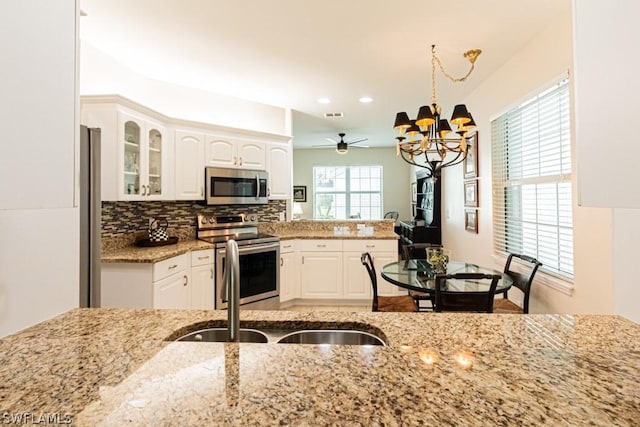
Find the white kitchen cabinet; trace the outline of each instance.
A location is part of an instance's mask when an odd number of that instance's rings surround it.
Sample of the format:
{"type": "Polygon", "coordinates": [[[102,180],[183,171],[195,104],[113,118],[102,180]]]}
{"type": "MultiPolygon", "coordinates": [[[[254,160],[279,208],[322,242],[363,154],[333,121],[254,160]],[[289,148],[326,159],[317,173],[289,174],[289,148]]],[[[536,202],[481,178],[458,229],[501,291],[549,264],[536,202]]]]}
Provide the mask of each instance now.
{"type": "Polygon", "coordinates": [[[191,251],[191,308],[198,309],[214,309],[215,299],[214,293],[215,291],[214,249],[191,251]]]}
{"type": "Polygon", "coordinates": [[[182,309],[186,309],[191,307],[191,295],[189,283],[190,277],[188,269],[182,271],[160,280],[153,283],[153,308],[182,309]]]}
{"type": "Polygon", "coordinates": [[[137,111],[113,100],[93,99],[89,97],[82,100],[82,123],[90,127],[101,128],[101,198],[106,201],[116,201],[167,200],[172,198],[173,184],[169,185],[173,167],[169,162],[171,142],[164,122],[146,114],[137,111]]]}
{"type": "Polygon", "coordinates": [[[301,298],[310,298],[337,299],[343,297],[343,264],[342,241],[338,240],[300,240],[300,246],[301,264],[300,278],[301,298]]]}
{"type": "Polygon", "coordinates": [[[130,308],[176,308],[187,309],[191,307],[190,265],[189,252],[153,264],[143,263],[103,263],[101,267],[101,307],[130,308]]]}
{"type": "Polygon", "coordinates": [[[343,281],[344,285],[344,298],[349,299],[372,299],[372,287],[371,282],[365,268],[361,263],[361,253],[355,252],[345,252],[343,256],[344,270],[344,277],[343,281]]]}
{"type": "Polygon", "coordinates": [[[174,150],[175,154],[174,164],[175,188],[174,187],[175,200],[204,200],[204,134],[196,132],[183,130],[175,130],[174,150]]]}
{"type": "Polygon", "coordinates": [[[372,257],[377,276],[378,294],[384,296],[406,295],[407,291],[392,284],[383,279],[380,274],[383,266],[390,263],[397,261],[397,241],[393,240],[356,239],[352,240],[344,240],[343,245],[345,260],[345,275],[344,279],[345,293],[345,298],[372,298],[372,288],[370,279],[365,267],[361,264],[360,259],[362,253],[369,252],[372,257]],[[365,296],[365,291],[369,292],[365,296]]]}
{"type": "Polygon", "coordinates": [[[267,156],[266,161],[267,170],[269,173],[269,186],[268,195],[270,200],[281,199],[291,199],[292,183],[292,162],[291,149],[290,145],[284,144],[276,144],[268,143],[266,147],[266,152],[267,156]]]}
{"type": "Polygon", "coordinates": [[[343,242],[344,256],[344,297],[356,299],[368,299],[372,298],[372,287],[370,278],[366,269],[362,264],[360,260],[362,253],[369,252],[372,257],[377,276],[378,294],[383,296],[406,295],[407,291],[391,284],[382,278],[380,274],[382,267],[389,263],[397,261],[397,242],[394,240],[375,240],[364,239],[360,240],[346,240],[343,242]]]}
{"type": "Polygon", "coordinates": [[[280,302],[285,302],[296,298],[300,298],[299,262],[300,257],[297,248],[297,241],[293,240],[285,240],[280,242],[280,302]]]}
{"type": "Polygon", "coordinates": [[[207,134],[205,137],[205,165],[210,166],[245,169],[266,170],[266,146],[264,142],[251,141],[230,137],[207,134]]]}
{"type": "Polygon", "coordinates": [[[119,157],[118,168],[118,192],[119,200],[156,200],[165,199],[167,195],[166,186],[164,179],[167,166],[167,139],[165,127],[160,123],[141,116],[130,114],[124,111],[119,111],[118,151],[119,157]]]}

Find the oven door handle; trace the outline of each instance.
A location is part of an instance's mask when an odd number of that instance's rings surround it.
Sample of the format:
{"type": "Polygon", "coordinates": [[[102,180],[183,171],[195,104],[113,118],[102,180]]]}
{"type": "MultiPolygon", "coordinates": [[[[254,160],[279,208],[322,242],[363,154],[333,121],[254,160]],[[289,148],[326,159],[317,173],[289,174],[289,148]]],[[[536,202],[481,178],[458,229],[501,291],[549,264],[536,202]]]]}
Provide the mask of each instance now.
{"type": "Polygon", "coordinates": [[[280,245],[280,242],[272,242],[274,243],[256,244],[249,245],[243,246],[239,246],[239,254],[263,252],[270,250],[279,249],[280,245]]]}

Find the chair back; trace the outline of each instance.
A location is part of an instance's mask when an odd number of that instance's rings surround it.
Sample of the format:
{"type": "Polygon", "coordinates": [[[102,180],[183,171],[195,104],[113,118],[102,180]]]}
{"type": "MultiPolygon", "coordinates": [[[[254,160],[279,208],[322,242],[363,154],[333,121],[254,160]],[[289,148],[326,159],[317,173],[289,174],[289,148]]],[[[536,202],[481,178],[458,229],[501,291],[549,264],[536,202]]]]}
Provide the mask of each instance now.
{"type": "Polygon", "coordinates": [[[361,262],[365,267],[369,275],[371,281],[373,293],[372,311],[378,311],[378,300],[377,277],[376,272],[373,263],[371,255],[367,252],[361,254],[361,262]]]}
{"type": "Polygon", "coordinates": [[[390,211],[384,214],[384,219],[392,219],[397,220],[399,217],[399,213],[396,211],[390,211]]]}
{"type": "MultiPolygon", "coordinates": [[[[531,286],[535,275],[537,271],[543,264],[534,258],[526,255],[512,253],[509,255],[505,264],[504,273],[508,274],[513,279],[513,285],[522,291],[524,295],[523,300],[523,313],[528,314],[529,310],[529,301],[531,286]],[[514,257],[517,258],[530,265],[530,269],[527,273],[523,273],[511,270],[511,262],[514,257]]],[[[507,291],[506,290],[503,295],[507,299],[507,291]]]]}
{"type": "Polygon", "coordinates": [[[435,280],[435,312],[449,311],[460,312],[479,312],[492,313],[494,295],[498,282],[501,278],[500,274],[466,273],[457,273],[445,275],[436,275],[435,280]],[[445,284],[448,279],[463,280],[491,280],[488,291],[468,292],[449,292],[445,290],[445,284]]]}

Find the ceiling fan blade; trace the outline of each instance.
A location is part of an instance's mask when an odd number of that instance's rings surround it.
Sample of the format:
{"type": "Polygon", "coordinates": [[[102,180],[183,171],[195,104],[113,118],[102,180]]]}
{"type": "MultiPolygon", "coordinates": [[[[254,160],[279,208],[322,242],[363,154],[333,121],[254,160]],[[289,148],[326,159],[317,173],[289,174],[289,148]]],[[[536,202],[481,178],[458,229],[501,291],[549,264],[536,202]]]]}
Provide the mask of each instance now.
{"type": "Polygon", "coordinates": [[[349,145],[358,143],[367,141],[369,139],[365,137],[363,138],[353,140],[346,143],[349,144],[349,145]]]}
{"type": "Polygon", "coordinates": [[[336,144],[340,141],[337,141],[331,138],[327,137],[328,138],[324,138],[328,141],[334,143],[332,144],[336,144]]]}
{"type": "Polygon", "coordinates": [[[370,148],[370,146],[364,145],[349,145],[349,148],[370,148]]]}
{"type": "Polygon", "coordinates": [[[333,144],[324,144],[316,145],[312,145],[312,147],[335,147],[336,145],[336,143],[331,143],[333,144]]]}

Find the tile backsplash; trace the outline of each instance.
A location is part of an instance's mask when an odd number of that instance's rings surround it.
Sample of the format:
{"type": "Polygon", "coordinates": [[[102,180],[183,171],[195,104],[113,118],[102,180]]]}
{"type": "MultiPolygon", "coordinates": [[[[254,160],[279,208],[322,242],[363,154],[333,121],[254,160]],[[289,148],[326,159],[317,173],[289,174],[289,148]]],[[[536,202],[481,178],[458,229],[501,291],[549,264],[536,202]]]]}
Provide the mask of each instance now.
{"type": "Polygon", "coordinates": [[[265,205],[231,205],[207,206],[191,201],[152,201],[130,202],[102,202],[102,237],[117,237],[124,234],[134,233],[147,230],[149,218],[164,217],[168,220],[168,228],[176,230],[182,230],[181,234],[189,234],[195,238],[196,218],[197,214],[219,215],[241,213],[257,214],[260,223],[279,221],[279,213],[286,211],[286,200],[273,200],[265,205]]]}

